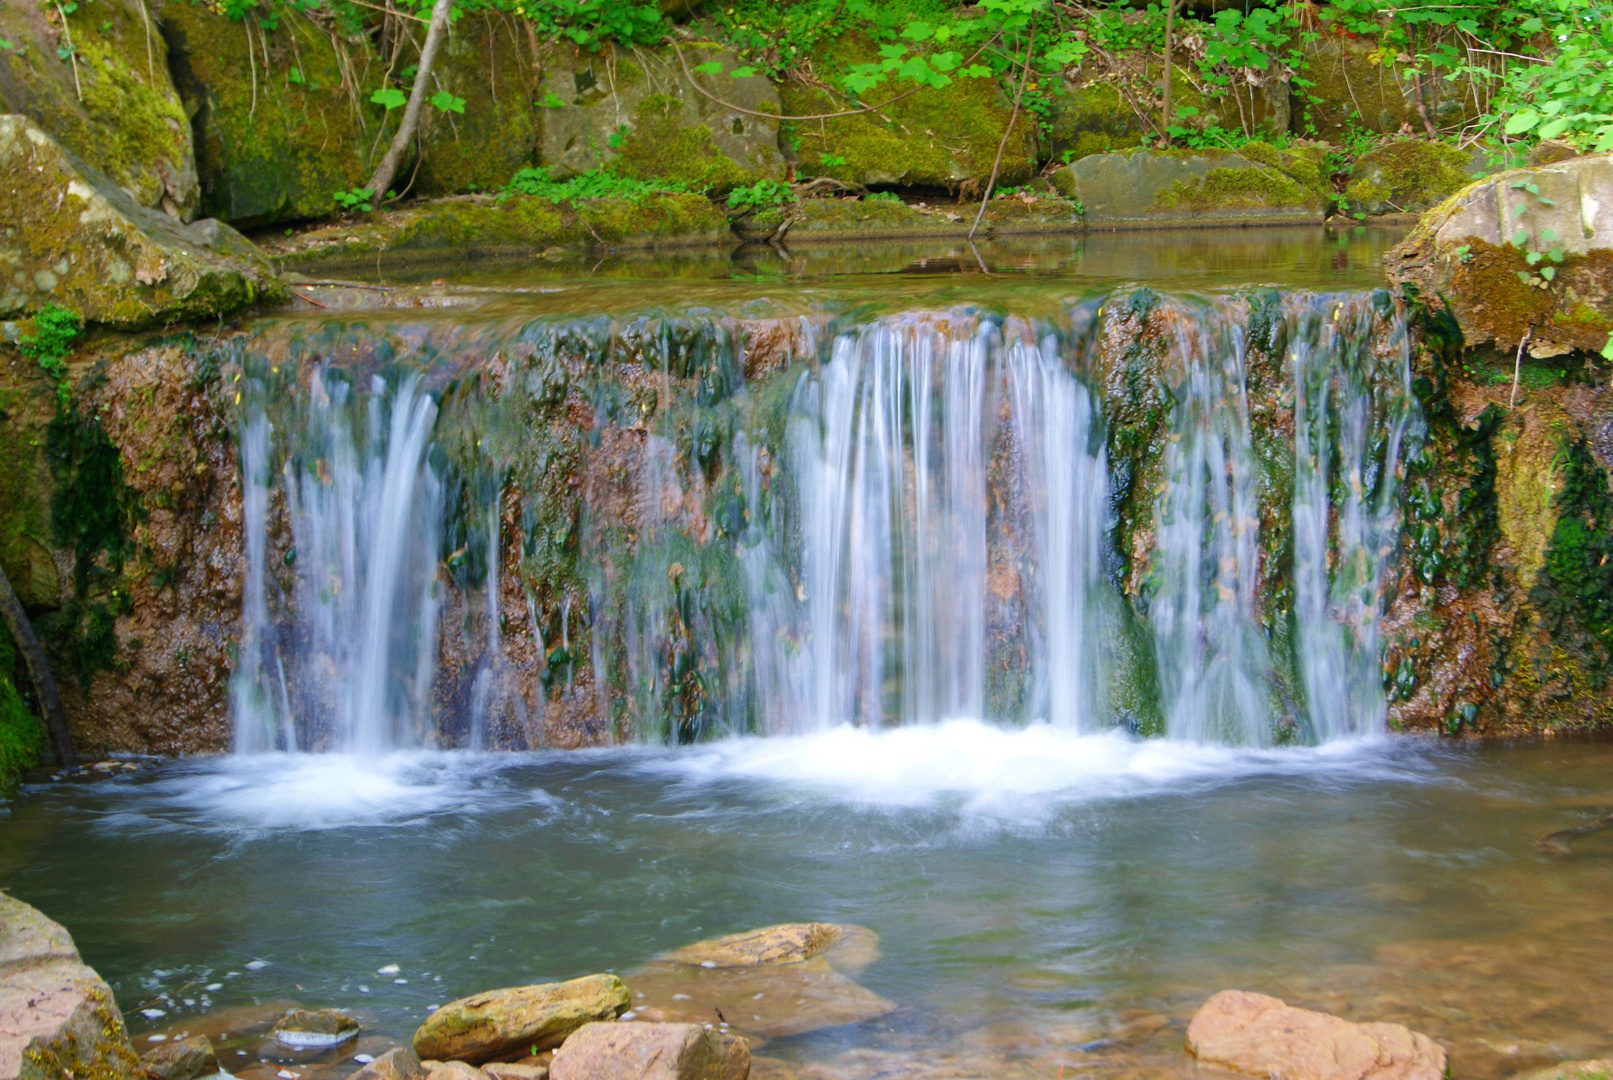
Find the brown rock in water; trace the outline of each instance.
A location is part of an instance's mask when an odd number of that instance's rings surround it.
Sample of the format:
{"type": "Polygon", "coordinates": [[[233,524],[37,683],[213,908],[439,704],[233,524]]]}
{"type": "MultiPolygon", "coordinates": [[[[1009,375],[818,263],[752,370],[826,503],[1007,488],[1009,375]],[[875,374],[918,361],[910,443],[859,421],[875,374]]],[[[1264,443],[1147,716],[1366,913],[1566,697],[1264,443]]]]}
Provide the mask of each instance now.
{"type": "Polygon", "coordinates": [[[395,1048],[383,1054],[351,1075],[347,1080],[423,1080],[426,1075],[420,1059],[412,1049],[406,1046],[395,1048]]]}
{"type": "Polygon", "coordinates": [[[94,971],[82,963],[67,931],[28,905],[0,893],[0,1078],[7,1080],[71,1080],[88,1076],[98,1080],[132,1080],[143,1075],[139,1060],[126,1035],[121,1015],[110,990],[94,971]]]}
{"type": "Polygon", "coordinates": [[[550,1068],[550,1080],[747,1080],[750,1074],[750,1048],[746,1039],[697,1024],[621,1023],[590,1023],[571,1035],[558,1051],[550,1068]]]}
{"type": "Polygon", "coordinates": [[[781,924],[732,934],[696,943],[662,954],[658,960],[710,967],[740,967],[767,964],[784,964],[804,961],[823,952],[849,936],[866,935],[878,942],[872,931],[860,927],[814,922],[781,924]]]}
{"type": "Polygon", "coordinates": [[[333,1046],[356,1037],[359,1032],[359,1023],[350,1016],[336,1009],[312,1010],[294,1009],[278,1020],[273,1029],[274,1038],[284,1045],[301,1048],[333,1046]]]}
{"type": "Polygon", "coordinates": [[[749,1035],[776,1038],[877,1018],[894,1011],[896,1004],[835,971],[820,957],[798,963],[710,969],[689,965],[655,964],[627,975],[637,1018],[663,1022],[709,1022],[719,1013],[735,1029],[749,1035]]]}
{"type": "Polygon", "coordinates": [[[494,1080],[549,1080],[549,1064],[531,1064],[523,1062],[489,1063],[483,1066],[481,1071],[494,1080]]]}
{"type": "Polygon", "coordinates": [[[430,1015],[414,1036],[414,1050],[423,1058],[464,1061],[474,1064],[535,1049],[540,1050],[558,1046],[574,1031],[590,1022],[613,1019],[629,1007],[628,991],[614,975],[595,975],[564,982],[494,990],[451,1002],[430,1015]]]}
{"type": "Polygon", "coordinates": [[[140,1061],[149,1080],[201,1080],[218,1075],[221,1070],[211,1041],[204,1035],[195,1035],[184,1038],[178,1038],[159,1044],[141,1055],[140,1061]]]}
{"type": "Polygon", "coordinates": [[[423,1063],[426,1074],[426,1080],[487,1080],[486,1076],[479,1069],[462,1061],[433,1061],[423,1063]]]}
{"type": "Polygon", "coordinates": [[[1229,989],[1212,996],[1194,1016],[1187,1033],[1186,1048],[1203,1063],[1274,1080],[1444,1080],[1447,1060],[1444,1049],[1427,1037],[1392,1022],[1353,1023],[1324,1013],[1290,1007],[1275,997],[1229,989]]]}

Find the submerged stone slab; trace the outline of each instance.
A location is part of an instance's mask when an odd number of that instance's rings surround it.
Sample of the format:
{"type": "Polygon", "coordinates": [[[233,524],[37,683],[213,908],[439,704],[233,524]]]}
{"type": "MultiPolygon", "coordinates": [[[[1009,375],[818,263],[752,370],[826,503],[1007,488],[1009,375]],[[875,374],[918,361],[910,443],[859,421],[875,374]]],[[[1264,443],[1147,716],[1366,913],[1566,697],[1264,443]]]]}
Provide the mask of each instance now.
{"type": "Polygon", "coordinates": [[[873,1019],[892,1013],[896,1004],[834,970],[820,957],[797,963],[715,968],[676,964],[654,964],[628,975],[628,985],[633,997],[633,1014],[641,1019],[663,1022],[708,1022],[720,1016],[738,1031],[771,1039],[873,1019]]]}
{"type": "Polygon", "coordinates": [[[82,963],[67,931],[28,905],[0,893],[0,1080],[119,1080],[143,1076],[141,1065],[126,1035],[121,1016],[108,985],[91,969],[82,963]]]}
{"type": "Polygon", "coordinates": [[[589,1022],[613,1019],[630,1007],[627,990],[616,976],[602,974],[561,982],[495,990],[451,1002],[434,1012],[415,1033],[413,1048],[422,1059],[455,1060],[475,1064],[504,1056],[515,1056],[532,1048],[542,1050],[558,1046],[574,1031],[589,1022]]]}
{"type": "Polygon", "coordinates": [[[1274,1080],[1444,1080],[1447,1059],[1444,1049],[1424,1035],[1390,1022],[1353,1023],[1328,1014],[1291,1007],[1275,997],[1230,989],[1212,996],[1191,1020],[1186,1039],[1187,1049],[1203,1063],[1274,1080]]]}
{"type": "Polygon", "coordinates": [[[141,1055],[140,1062],[148,1077],[157,1080],[205,1080],[218,1075],[221,1070],[213,1045],[205,1035],[194,1035],[182,1038],[176,1038],[159,1044],[141,1055]]]}
{"type": "Polygon", "coordinates": [[[863,928],[815,922],[781,924],[736,933],[696,943],[662,954],[658,959],[680,963],[721,967],[734,967],[801,962],[819,954],[837,943],[851,931],[873,934],[863,928]]]}
{"type": "Polygon", "coordinates": [[[272,1033],[282,1045],[298,1048],[330,1047],[357,1037],[359,1030],[359,1023],[347,1014],[335,1009],[313,1010],[294,1009],[276,1022],[272,1033]]]}
{"type": "Polygon", "coordinates": [[[22,116],[0,116],[0,271],[0,317],[22,314],[52,303],[72,309],[90,321],[130,327],[225,313],[279,290],[269,265],[243,237],[224,235],[222,225],[204,226],[194,234],[169,216],[138,205],[124,191],[69,152],[35,124],[22,116]]]}
{"type": "Polygon", "coordinates": [[[571,1035],[557,1052],[550,1068],[550,1080],[747,1080],[750,1074],[750,1049],[747,1040],[705,1025],[690,1023],[590,1023],[571,1035]]]}

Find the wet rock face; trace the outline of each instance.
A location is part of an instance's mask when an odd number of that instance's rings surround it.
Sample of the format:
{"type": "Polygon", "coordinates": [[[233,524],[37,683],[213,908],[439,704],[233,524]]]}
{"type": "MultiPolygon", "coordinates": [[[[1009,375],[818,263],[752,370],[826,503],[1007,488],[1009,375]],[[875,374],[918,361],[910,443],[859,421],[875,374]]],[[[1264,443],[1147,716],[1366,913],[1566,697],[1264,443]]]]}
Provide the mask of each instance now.
{"type": "Polygon", "coordinates": [[[414,1050],[423,1059],[464,1062],[474,1064],[506,1056],[518,1056],[532,1048],[543,1050],[560,1045],[573,1031],[590,1022],[613,1019],[628,1009],[629,995],[619,979],[610,975],[595,975],[564,982],[496,990],[455,1001],[434,1012],[414,1035],[414,1050]]]}
{"type": "Polygon", "coordinates": [[[1236,153],[1109,153],[1085,157],[1056,173],[1054,182],[1061,192],[1083,204],[1085,224],[1094,228],[1178,227],[1218,222],[1233,224],[1285,224],[1320,223],[1326,211],[1319,163],[1303,155],[1285,154],[1268,145],[1255,143],[1236,153]]]}
{"type": "Polygon", "coordinates": [[[716,61],[725,72],[741,66],[739,58],[720,49],[685,47],[682,63],[672,49],[619,51],[574,55],[569,49],[551,52],[536,94],[542,108],[538,161],[560,179],[613,163],[629,175],[664,178],[721,191],[765,177],[779,180],[785,169],[778,147],[779,94],[770,81],[761,77],[742,79],[693,72],[695,67],[716,61]]]}
{"type": "Polygon", "coordinates": [[[569,1037],[556,1055],[549,1071],[552,1080],[744,1080],[750,1076],[750,1050],[747,1040],[697,1024],[625,1023],[595,1023],[585,1026],[569,1037]]]}
{"type": "Polygon", "coordinates": [[[412,1048],[406,1046],[395,1048],[379,1056],[353,1074],[350,1080],[423,1080],[426,1074],[419,1057],[412,1048]]]}
{"type": "Polygon", "coordinates": [[[0,1077],[19,1080],[134,1080],[142,1075],[141,1065],[127,1038],[119,1011],[107,984],[82,962],[66,930],[28,905],[0,893],[0,1077]]]}
{"type": "Polygon", "coordinates": [[[155,21],[140,0],[114,0],[65,18],[48,5],[19,3],[0,6],[0,36],[17,47],[0,51],[0,112],[24,115],[129,195],[136,203],[188,222],[197,213],[199,193],[189,122],[169,75],[167,48],[155,21]],[[58,61],[58,49],[70,40],[77,59],[77,65],[58,61]]]}
{"type": "Polygon", "coordinates": [[[1380,1022],[1357,1024],[1323,1013],[1290,1007],[1277,998],[1240,991],[1223,991],[1210,998],[1194,1017],[1187,1032],[1187,1047],[1202,1063],[1261,1077],[1281,1077],[1285,1080],[1443,1080],[1446,1068],[1446,1052],[1431,1040],[1400,1025],[1380,1022]]]}
{"type": "Polygon", "coordinates": [[[356,1037],[359,1031],[359,1023],[350,1016],[336,1009],[311,1010],[294,1009],[275,1023],[273,1030],[274,1037],[284,1045],[300,1048],[332,1046],[356,1037]]]}
{"type": "Polygon", "coordinates": [[[1378,215],[1389,213],[1419,213],[1429,209],[1472,181],[1475,175],[1483,171],[1469,154],[1446,144],[1410,139],[1402,139],[1370,151],[1356,161],[1345,194],[1351,212],[1378,215]]]}
{"type": "Polygon", "coordinates": [[[1613,329],[1613,155],[1599,155],[1497,174],[1465,188],[1425,216],[1405,240],[1385,256],[1386,271],[1394,284],[1413,285],[1426,297],[1440,297],[1449,304],[1469,348],[1490,344],[1501,350],[1515,350],[1526,340],[1532,357],[1549,357],[1577,350],[1600,353],[1613,329]]]}
{"type": "Polygon", "coordinates": [[[102,174],[82,163],[46,132],[21,116],[0,116],[0,238],[0,264],[6,268],[0,282],[0,316],[20,314],[53,303],[69,308],[89,321],[130,328],[179,319],[199,319],[230,311],[276,290],[267,260],[240,256],[253,251],[244,239],[229,237],[227,254],[218,227],[191,232],[167,216],[141,206],[102,174]]]}
{"type": "Polygon", "coordinates": [[[708,967],[742,967],[770,964],[798,963],[821,953],[852,933],[872,934],[861,927],[845,927],[823,923],[791,923],[746,931],[686,946],[662,955],[659,959],[708,967]]]}

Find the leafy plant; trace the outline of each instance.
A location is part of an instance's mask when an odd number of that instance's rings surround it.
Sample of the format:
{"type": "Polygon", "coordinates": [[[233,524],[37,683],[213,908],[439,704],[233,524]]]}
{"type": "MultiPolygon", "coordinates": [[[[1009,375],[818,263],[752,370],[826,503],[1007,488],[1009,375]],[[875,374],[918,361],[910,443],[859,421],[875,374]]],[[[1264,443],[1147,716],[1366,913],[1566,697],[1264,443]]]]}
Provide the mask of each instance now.
{"type": "Polygon", "coordinates": [[[578,202],[596,199],[612,199],[638,202],[651,195],[689,193],[691,188],[676,181],[641,180],[601,170],[594,170],[562,180],[555,180],[546,167],[528,167],[517,171],[499,195],[501,200],[517,194],[575,206],[578,202]]]}
{"type": "Polygon", "coordinates": [[[18,347],[24,355],[36,360],[56,385],[56,394],[60,404],[67,405],[71,397],[66,360],[73,346],[83,334],[84,328],[83,320],[74,312],[52,304],[48,304],[33,316],[33,334],[19,339],[18,347]]]}
{"type": "Polygon", "coordinates": [[[797,198],[787,184],[764,178],[753,185],[737,187],[730,192],[727,203],[730,209],[749,211],[774,208],[789,202],[796,202],[797,198]]]}
{"type": "Polygon", "coordinates": [[[610,44],[633,45],[652,44],[660,40],[665,28],[659,6],[653,3],[624,3],[619,0],[517,0],[512,9],[531,21],[540,35],[568,42],[591,52],[598,52],[610,44]]]}
{"type": "Polygon", "coordinates": [[[367,213],[371,211],[374,191],[368,188],[353,188],[346,191],[339,191],[334,193],[334,201],[345,211],[359,211],[367,213]]]}

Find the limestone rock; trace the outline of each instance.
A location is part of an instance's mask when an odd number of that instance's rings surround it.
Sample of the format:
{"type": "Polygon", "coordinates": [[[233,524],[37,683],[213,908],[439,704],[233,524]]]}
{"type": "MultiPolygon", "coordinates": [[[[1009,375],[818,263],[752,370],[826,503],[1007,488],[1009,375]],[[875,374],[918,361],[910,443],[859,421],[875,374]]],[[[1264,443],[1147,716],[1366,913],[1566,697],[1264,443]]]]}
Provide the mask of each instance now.
{"type": "MultiPolygon", "coordinates": [[[[1060,93],[1051,94],[1043,156],[1063,161],[1138,146],[1157,137],[1152,118],[1143,116],[1121,87],[1126,76],[1108,63],[1089,57],[1085,63],[1062,74],[1060,93]]],[[[1275,137],[1287,134],[1290,124],[1290,86],[1287,74],[1274,67],[1266,72],[1244,72],[1252,81],[1202,94],[1195,85],[1196,73],[1177,64],[1172,97],[1178,108],[1197,110],[1189,117],[1181,117],[1182,125],[1200,129],[1213,126],[1230,131],[1242,130],[1246,123],[1252,132],[1275,137]]],[[[1160,62],[1157,56],[1148,58],[1156,66],[1160,62]]]]}
{"type": "Polygon", "coordinates": [[[1440,202],[1473,180],[1476,166],[1470,155],[1447,144],[1407,138],[1397,140],[1368,152],[1354,163],[1351,179],[1345,191],[1351,212],[1378,215],[1395,212],[1420,213],[1440,202]]]}
{"type": "Polygon", "coordinates": [[[1252,143],[1237,152],[1149,152],[1097,154],[1080,159],[1055,174],[1055,184],[1065,195],[1083,204],[1085,224],[1092,228],[1180,227],[1213,224],[1294,224],[1322,222],[1326,211],[1320,164],[1307,154],[1286,154],[1264,143],[1252,143]]]}
{"type": "Polygon", "coordinates": [[[202,1080],[219,1075],[220,1065],[211,1041],[205,1035],[194,1035],[184,1038],[176,1038],[157,1045],[141,1055],[140,1062],[149,1080],[202,1080]]]}
{"type": "Polygon", "coordinates": [[[312,1010],[294,1009],[278,1020],[273,1029],[274,1038],[284,1045],[297,1048],[330,1047],[357,1037],[360,1024],[350,1016],[336,1009],[312,1010]]]}
{"type": "Polygon", "coordinates": [[[1213,995],[1195,1015],[1187,1030],[1187,1049],[1203,1063],[1274,1080],[1443,1080],[1446,1067],[1446,1051],[1427,1037],[1392,1022],[1353,1023],[1328,1014],[1290,1007],[1279,999],[1255,993],[1231,990],[1213,995]]]}
{"type": "Polygon", "coordinates": [[[745,1039],[698,1024],[621,1023],[590,1023],[571,1035],[559,1049],[550,1068],[550,1080],[747,1080],[750,1073],[750,1047],[745,1039]]]}
{"type": "Polygon", "coordinates": [[[548,1080],[549,1068],[547,1064],[531,1064],[515,1062],[509,1063],[495,1063],[484,1064],[481,1071],[493,1080],[548,1080]]]}
{"type": "Polygon", "coordinates": [[[1577,349],[1599,352],[1613,330],[1613,155],[1604,154],[1500,173],[1469,185],[1423,216],[1414,230],[1384,257],[1387,275],[1394,285],[1414,285],[1423,296],[1448,302],[1470,347],[1493,343],[1500,350],[1513,351],[1527,335],[1533,356],[1551,356],[1577,349]],[[1560,252],[1561,264],[1545,257],[1553,250],[1560,252]],[[1554,270],[1554,280],[1547,281],[1541,270],[1554,270]]]}
{"type": "Polygon", "coordinates": [[[629,1008],[628,992],[617,977],[600,974],[563,982],[494,990],[451,1002],[430,1015],[414,1036],[414,1050],[423,1058],[463,1061],[476,1064],[532,1047],[540,1050],[560,1045],[569,1034],[588,1022],[613,1019],[629,1008]]]}
{"type": "Polygon", "coordinates": [[[660,960],[718,967],[737,967],[800,962],[817,955],[838,942],[850,931],[872,932],[859,927],[844,927],[829,923],[808,922],[781,924],[732,934],[700,942],[661,954],[660,960]]]}
{"type": "Polygon", "coordinates": [[[537,94],[543,112],[538,161],[559,179],[601,167],[608,162],[630,175],[671,179],[720,192],[763,177],[782,178],[785,164],[778,150],[778,121],[751,113],[779,114],[779,97],[770,80],[762,77],[742,79],[695,73],[693,68],[713,61],[722,64],[725,72],[741,66],[737,56],[711,47],[685,46],[683,54],[695,82],[686,75],[676,53],[669,49],[574,55],[567,49],[551,56],[537,94]]]}
{"type": "Polygon", "coordinates": [[[350,1076],[347,1080],[424,1080],[426,1073],[419,1057],[411,1047],[401,1046],[382,1054],[350,1076]]]}
{"type": "Polygon", "coordinates": [[[486,1076],[477,1068],[462,1061],[433,1061],[423,1063],[427,1080],[487,1080],[486,1076]]]}
{"type": "Polygon", "coordinates": [[[223,256],[202,243],[171,218],[140,206],[99,172],[89,168],[33,123],[21,116],[0,116],[0,261],[0,316],[14,315],[53,303],[72,309],[90,321],[129,327],[212,315],[235,309],[277,289],[267,260],[223,256]]]}
{"type": "MultiPolygon", "coordinates": [[[[1384,63],[1372,53],[1380,46],[1373,38],[1342,34],[1328,27],[1309,52],[1306,76],[1312,82],[1306,91],[1312,103],[1296,113],[1295,120],[1312,124],[1318,137],[1339,143],[1343,134],[1359,129],[1392,135],[1408,127],[1420,133],[1424,130],[1417,108],[1416,66],[1396,62],[1384,63]]],[[[1431,121],[1438,127],[1457,126],[1475,115],[1472,82],[1466,77],[1450,80],[1423,76],[1421,85],[1423,100],[1431,121]]]]}
{"type": "Polygon", "coordinates": [[[65,17],[50,5],[15,3],[0,5],[0,36],[15,46],[0,51],[0,113],[21,113],[128,194],[136,203],[187,221],[196,213],[199,195],[190,123],[169,74],[167,48],[150,8],[138,0],[106,0],[65,17]],[[62,63],[56,51],[70,36],[78,64],[62,63]]]}
{"type": "Polygon", "coordinates": [[[132,1080],[143,1075],[139,1060],[129,1042],[112,992],[93,970],[82,963],[66,930],[28,905],[0,893],[0,1077],[12,1080],[72,1080],[76,1077],[95,1077],[101,1080],[132,1080]]]}

